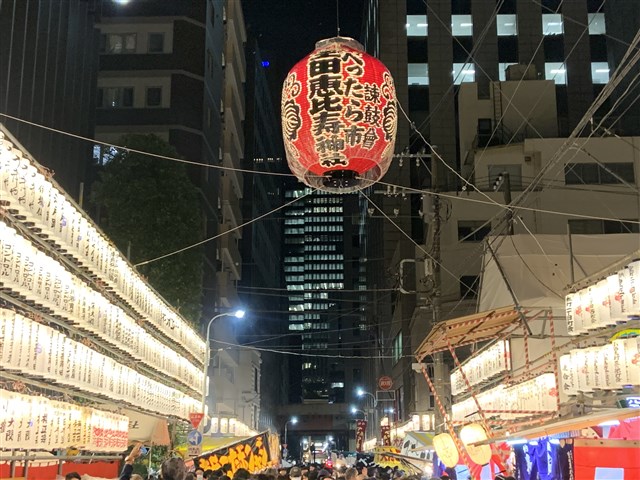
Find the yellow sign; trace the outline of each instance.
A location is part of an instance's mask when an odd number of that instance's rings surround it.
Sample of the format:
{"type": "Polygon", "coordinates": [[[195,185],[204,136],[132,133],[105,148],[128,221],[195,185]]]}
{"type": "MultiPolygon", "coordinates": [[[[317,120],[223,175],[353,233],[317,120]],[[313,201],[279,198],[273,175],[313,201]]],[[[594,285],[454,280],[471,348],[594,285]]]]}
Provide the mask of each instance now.
{"type": "Polygon", "coordinates": [[[374,463],[384,467],[400,467],[402,464],[399,458],[394,457],[390,455],[386,455],[385,453],[400,454],[400,450],[396,447],[392,446],[377,446],[374,450],[374,463]]]}

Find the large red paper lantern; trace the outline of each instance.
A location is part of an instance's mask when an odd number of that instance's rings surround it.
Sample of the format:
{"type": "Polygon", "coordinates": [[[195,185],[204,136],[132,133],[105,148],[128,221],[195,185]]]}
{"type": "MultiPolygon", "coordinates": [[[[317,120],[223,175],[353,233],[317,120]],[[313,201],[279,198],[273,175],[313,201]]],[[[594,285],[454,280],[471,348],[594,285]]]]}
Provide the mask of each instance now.
{"type": "Polygon", "coordinates": [[[397,109],[395,89],[391,74],[380,61],[364,52],[362,45],[350,38],[337,37],[317,42],[315,50],[292,68],[284,82],[282,96],[282,123],[284,143],[289,167],[296,177],[309,186],[327,191],[346,192],[362,189],[376,182],[386,173],[393,155],[397,126],[397,109]]]}

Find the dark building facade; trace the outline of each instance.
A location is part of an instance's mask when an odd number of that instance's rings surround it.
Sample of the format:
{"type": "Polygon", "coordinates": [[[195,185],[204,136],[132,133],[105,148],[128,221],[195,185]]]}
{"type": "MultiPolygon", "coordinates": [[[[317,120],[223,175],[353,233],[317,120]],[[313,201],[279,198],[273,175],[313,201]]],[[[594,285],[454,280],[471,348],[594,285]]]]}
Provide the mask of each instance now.
{"type": "MultiPolygon", "coordinates": [[[[94,137],[95,95],[98,61],[98,48],[99,36],[96,28],[100,2],[96,0],[70,0],[62,1],[32,0],[13,0],[0,2],[0,107],[0,112],[40,125],[88,138],[94,137]]],[[[86,141],[0,116],[0,119],[39,162],[54,172],[56,181],[76,200],[80,200],[81,185],[85,180],[86,170],[91,161],[91,143],[86,141]]]]}
{"type": "MultiPolygon", "coordinates": [[[[247,175],[244,183],[243,216],[252,219],[260,217],[282,205],[284,201],[284,177],[276,175],[286,173],[283,161],[281,136],[279,128],[280,123],[269,86],[270,66],[263,58],[257,41],[249,35],[246,49],[247,71],[245,136],[246,142],[244,168],[257,173],[247,175]]],[[[244,332],[243,341],[268,350],[281,344],[281,336],[287,333],[286,298],[283,289],[282,251],[283,221],[282,212],[275,212],[243,229],[242,255],[244,260],[242,280],[239,286],[239,295],[254,320],[244,332]]],[[[263,374],[260,381],[261,410],[259,430],[277,430],[275,423],[277,406],[285,404],[287,400],[288,363],[281,354],[263,350],[261,354],[263,374]]]]}

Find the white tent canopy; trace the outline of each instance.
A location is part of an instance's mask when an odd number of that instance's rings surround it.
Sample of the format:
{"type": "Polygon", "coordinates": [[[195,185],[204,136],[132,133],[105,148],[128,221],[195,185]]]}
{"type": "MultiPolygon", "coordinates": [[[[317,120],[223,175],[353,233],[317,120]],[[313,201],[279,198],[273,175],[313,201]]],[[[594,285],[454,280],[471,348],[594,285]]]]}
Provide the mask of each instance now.
{"type": "Polygon", "coordinates": [[[488,239],[495,256],[487,248],[483,261],[484,265],[478,310],[484,311],[515,304],[529,310],[552,309],[554,315],[564,316],[565,295],[571,283],[570,237],[573,251],[574,283],[605,270],[640,250],[640,234],[572,235],[542,235],[519,235],[492,237],[488,239]],[[507,286],[506,279],[514,295],[514,299],[507,286]]]}

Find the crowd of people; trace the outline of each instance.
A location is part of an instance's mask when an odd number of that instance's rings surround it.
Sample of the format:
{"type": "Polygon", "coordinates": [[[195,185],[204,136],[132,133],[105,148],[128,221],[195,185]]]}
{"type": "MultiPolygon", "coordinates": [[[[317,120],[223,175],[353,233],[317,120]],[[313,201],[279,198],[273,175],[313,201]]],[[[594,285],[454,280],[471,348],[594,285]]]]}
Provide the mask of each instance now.
{"type": "MultiPolygon", "coordinates": [[[[329,469],[315,463],[278,469],[273,467],[254,474],[241,467],[233,472],[230,463],[215,471],[198,469],[192,472],[188,471],[186,464],[181,458],[176,457],[165,460],[160,469],[160,480],[167,480],[427,480],[424,476],[402,470],[397,467],[393,468],[373,467],[360,464],[351,467],[343,466],[339,468],[329,469]]],[[[133,473],[133,463],[140,455],[141,444],[137,444],[125,458],[125,462],[119,480],[145,480],[142,476],[133,473]]],[[[440,476],[432,477],[428,480],[454,480],[445,470],[440,476]]],[[[81,480],[81,476],[74,472],[67,475],[65,480],[81,480]]],[[[513,477],[502,474],[495,476],[495,480],[513,480],[513,477]]]]}

